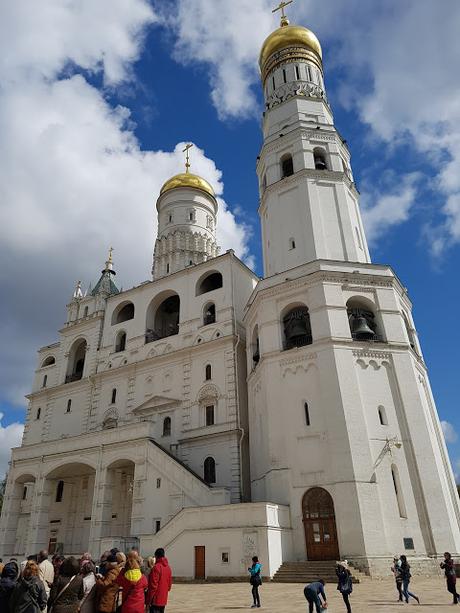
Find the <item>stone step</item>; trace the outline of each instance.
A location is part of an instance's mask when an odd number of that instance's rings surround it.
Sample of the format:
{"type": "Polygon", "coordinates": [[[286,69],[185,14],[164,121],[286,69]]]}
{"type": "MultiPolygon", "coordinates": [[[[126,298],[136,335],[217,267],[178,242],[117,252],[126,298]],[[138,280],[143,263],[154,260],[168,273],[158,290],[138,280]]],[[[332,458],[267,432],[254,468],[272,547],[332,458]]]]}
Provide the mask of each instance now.
{"type": "MultiPolygon", "coordinates": [[[[272,581],[282,583],[310,583],[321,578],[327,583],[336,583],[337,579],[335,571],[335,561],[302,561],[298,562],[284,562],[275,574],[272,581]]],[[[361,572],[357,572],[352,568],[353,583],[359,583],[363,576],[361,572]]]]}

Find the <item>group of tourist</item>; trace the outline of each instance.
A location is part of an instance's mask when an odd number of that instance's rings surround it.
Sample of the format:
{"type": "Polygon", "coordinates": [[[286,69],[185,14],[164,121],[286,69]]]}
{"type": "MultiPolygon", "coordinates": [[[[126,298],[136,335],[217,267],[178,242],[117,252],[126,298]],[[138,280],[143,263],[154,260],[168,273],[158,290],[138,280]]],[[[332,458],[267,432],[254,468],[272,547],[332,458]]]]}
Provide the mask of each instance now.
{"type": "Polygon", "coordinates": [[[115,548],[102,554],[98,565],[93,561],[90,554],[86,553],[80,558],[55,555],[50,562],[47,551],[42,551],[37,555],[30,556],[20,564],[13,558],[0,567],[1,573],[0,586],[0,613],[97,613],[145,613],[146,609],[151,613],[163,613],[167,604],[169,591],[172,585],[172,572],[163,549],[156,549],[154,557],[149,557],[145,563],[137,550],[133,549],[126,554],[115,548]]]}

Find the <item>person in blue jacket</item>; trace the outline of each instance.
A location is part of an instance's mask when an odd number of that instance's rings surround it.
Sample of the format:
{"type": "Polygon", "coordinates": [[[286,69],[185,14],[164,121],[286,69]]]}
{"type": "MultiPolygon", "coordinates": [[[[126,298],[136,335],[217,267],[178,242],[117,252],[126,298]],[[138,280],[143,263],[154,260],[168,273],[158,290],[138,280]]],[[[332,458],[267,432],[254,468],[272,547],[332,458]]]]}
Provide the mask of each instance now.
{"type": "Polygon", "coordinates": [[[260,608],[261,606],[260,602],[259,589],[262,583],[261,573],[262,565],[260,564],[257,556],[254,556],[252,559],[253,564],[248,570],[250,574],[250,583],[252,587],[253,604],[250,608],[260,608]]]}
{"type": "Polygon", "coordinates": [[[327,603],[326,596],[324,590],[324,586],[325,582],[322,578],[317,581],[309,584],[305,586],[304,591],[304,595],[307,600],[309,604],[309,613],[313,613],[313,607],[315,604],[316,613],[322,613],[322,609],[327,607],[327,603]],[[320,595],[321,597],[324,603],[321,603],[320,595]]]}

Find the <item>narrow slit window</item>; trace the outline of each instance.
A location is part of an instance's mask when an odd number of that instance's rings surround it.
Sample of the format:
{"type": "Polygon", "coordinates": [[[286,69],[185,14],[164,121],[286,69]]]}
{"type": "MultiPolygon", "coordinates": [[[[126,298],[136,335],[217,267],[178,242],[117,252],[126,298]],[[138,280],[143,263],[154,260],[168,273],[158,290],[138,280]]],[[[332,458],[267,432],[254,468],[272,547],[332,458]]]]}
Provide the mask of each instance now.
{"type": "Polygon", "coordinates": [[[64,488],[64,480],[63,482],[62,480],[58,482],[56,492],[55,502],[62,502],[63,498],[64,488]]]}
{"type": "Polygon", "coordinates": [[[300,80],[300,70],[298,65],[295,66],[296,79],[299,80],[300,80]]]}
{"type": "Polygon", "coordinates": [[[70,413],[72,404],[72,400],[70,398],[67,402],[66,412],[69,413],[70,413]]]}
{"type": "Polygon", "coordinates": [[[296,248],[295,238],[294,240],[294,238],[290,238],[289,243],[289,248],[292,250],[296,248]]]}
{"type": "Polygon", "coordinates": [[[23,491],[22,500],[26,500],[27,496],[27,486],[24,486],[23,491]]]}
{"type": "Polygon", "coordinates": [[[41,409],[40,406],[37,410],[36,416],[36,420],[40,420],[41,414],[41,409]]]}
{"type": "Polygon", "coordinates": [[[42,386],[44,388],[46,387],[47,383],[47,375],[44,375],[42,386]]]}
{"type": "Polygon", "coordinates": [[[275,90],[275,79],[273,75],[272,80],[273,90],[275,90]]]}
{"type": "Polygon", "coordinates": [[[378,409],[378,413],[380,424],[385,426],[388,425],[388,420],[387,420],[385,408],[383,406],[379,406],[378,409]]]}
{"type": "Polygon", "coordinates": [[[160,520],[156,520],[155,523],[155,533],[158,533],[160,531],[161,527],[161,522],[160,520]]]}
{"type": "Polygon", "coordinates": [[[308,65],[307,67],[307,71],[308,79],[310,81],[312,81],[311,69],[308,65]]]}
{"type": "Polygon", "coordinates": [[[206,364],[205,375],[205,379],[207,380],[211,380],[212,376],[212,367],[209,363],[207,366],[206,364]]]}
{"type": "Polygon", "coordinates": [[[111,399],[111,403],[113,404],[117,401],[116,400],[117,391],[115,387],[114,389],[112,389],[111,399]]]}
{"type": "Polygon", "coordinates": [[[391,468],[392,479],[398,506],[399,516],[402,518],[407,518],[407,514],[403,497],[402,489],[400,483],[399,472],[396,466],[394,464],[391,468]]]}
{"type": "Polygon", "coordinates": [[[287,78],[286,71],[287,70],[283,69],[283,79],[284,83],[287,83],[287,78]]]}
{"type": "Polygon", "coordinates": [[[305,422],[306,426],[310,426],[310,419],[309,406],[307,402],[304,403],[304,408],[305,422]]]}

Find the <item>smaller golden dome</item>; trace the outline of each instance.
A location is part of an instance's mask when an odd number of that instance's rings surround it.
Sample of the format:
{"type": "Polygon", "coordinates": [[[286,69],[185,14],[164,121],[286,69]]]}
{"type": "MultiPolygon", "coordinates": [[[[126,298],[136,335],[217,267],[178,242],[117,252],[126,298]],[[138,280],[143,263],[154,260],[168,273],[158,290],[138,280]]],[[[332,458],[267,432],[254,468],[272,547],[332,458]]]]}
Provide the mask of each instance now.
{"type": "Polygon", "coordinates": [[[188,172],[181,173],[174,176],[164,183],[160,191],[160,195],[161,195],[175,188],[185,188],[198,189],[206,193],[215,198],[215,194],[211,185],[203,178],[188,172]]]}
{"type": "Polygon", "coordinates": [[[268,36],[262,47],[259,58],[259,65],[264,79],[265,77],[265,67],[270,57],[275,53],[290,47],[302,47],[312,52],[318,66],[321,68],[322,64],[322,51],[320,43],[315,34],[310,30],[302,26],[292,25],[287,25],[287,20],[285,25],[283,25],[268,36]]]}

